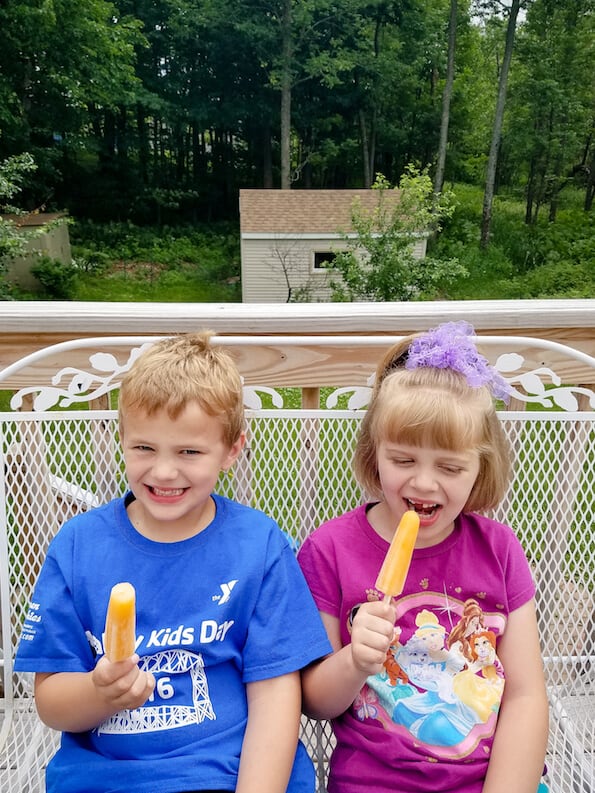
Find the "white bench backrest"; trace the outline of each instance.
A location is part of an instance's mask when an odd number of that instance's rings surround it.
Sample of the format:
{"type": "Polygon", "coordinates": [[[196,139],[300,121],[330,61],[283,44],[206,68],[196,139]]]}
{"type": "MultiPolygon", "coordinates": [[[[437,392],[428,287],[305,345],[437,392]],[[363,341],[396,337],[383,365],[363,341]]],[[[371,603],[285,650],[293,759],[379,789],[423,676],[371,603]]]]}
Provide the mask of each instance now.
{"type": "MultiPolygon", "coordinates": [[[[593,701],[595,658],[595,393],[580,383],[595,383],[595,359],[560,345],[531,339],[481,337],[481,348],[516,388],[512,409],[500,414],[514,454],[514,478],[507,495],[492,516],[513,526],[523,544],[535,573],[540,626],[548,683],[554,705],[567,713],[565,702],[593,701]]],[[[31,676],[12,674],[12,662],[22,618],[49,542],[64,520],[124,492],[126,485],[118,441],[114,397],[121,376],[144,345],[155,339],[129,338],[72,341],[40,352],[0,372],[0,387],[14,390],[10,411],[0,413],[0,461],[4,474],[0,481],[0,598],[2,609],[2,675],[5,735],[12,703],[31,697],[31,676]]],[[[319,523],[356,505],[364,497],[351,472],[351,458],[377,358],[394,339],[387,337],[217,337],[235,355],[244,377],[249,441],[234,469],[220,478],[220,491],[272,514],[297,547],[319,523]],[[318,385],[326,385],[320,407],[299,407],[299,401],[318,402],[318,385]]],[[[313,753],[322,753],[321,775],[323,779],[329,734],[309,724],[313,753]]],[[[578,745],[593,738],[593,714],[578,737],[578,745]]]]}

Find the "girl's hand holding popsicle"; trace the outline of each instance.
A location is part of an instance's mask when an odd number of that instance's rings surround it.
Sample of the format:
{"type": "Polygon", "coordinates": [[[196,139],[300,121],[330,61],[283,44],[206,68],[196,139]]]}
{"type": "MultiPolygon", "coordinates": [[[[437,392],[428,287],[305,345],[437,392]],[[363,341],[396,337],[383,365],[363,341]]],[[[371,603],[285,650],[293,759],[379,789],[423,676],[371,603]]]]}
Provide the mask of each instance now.
{"type": "Polygon", "coordinates": [[[363,603],[358,610],[353,620],[350,645],[352,661],[356,669],[366,677],[380,672],[386,659],[386,655],[395,634],[395,606],[388,602],[379,600],[363,603]]]}
{"type": "Polygon", "coordinates": [[[394,639],[395,629],[394,625],[395,613],[391,606],[392,598],[401,594],[407,576],[419,528],[419,516],[412,509],[403,515],[394,536],[374,586],[385,595],[384,600],[362,604],[353,621],[351,641],[352,660],[359,670],[369,675],[378,673],[381,669],[391,643],[394,639]]]}
{"type": "Polygon", "coordinates": [[[409,510],[403,515],[394,536],[374,586],[385,595],[384,600],[362,604],[353,620],[351,642],[352,659],[357,668],[368,675],[376,674],[381,670],[389,647],[394,638],[395,629],[394,625],[395,613],[391,606],[392,598],[398,596],[402,592],[410,564],[419,528],[419,517],[415,511],[409,510]]]}

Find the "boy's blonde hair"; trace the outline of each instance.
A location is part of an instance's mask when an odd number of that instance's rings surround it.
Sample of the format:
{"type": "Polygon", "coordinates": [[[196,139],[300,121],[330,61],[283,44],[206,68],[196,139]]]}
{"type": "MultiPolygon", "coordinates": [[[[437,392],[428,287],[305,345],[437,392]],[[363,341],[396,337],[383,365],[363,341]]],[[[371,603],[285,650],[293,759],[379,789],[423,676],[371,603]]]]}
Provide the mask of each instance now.
{"type": "Polygon", "coordinates": [[[483,511],[494,507],[502,500],[508,485],[511,467],[509,446],[488,387],[471,387],[463,375],[448,368],[421,367],[407,370],[404,365],[411,338],[392,348],[378,366],[372,399],[363,421],[354,456],[354,469],[356,477],[371,498],[382,497],[377,464],[377,451],[379,443],[384,441],[446,449],[459,452],[474,449],[479,453],[480,464],[478,476],[465,507],[465,511],[483,511]]]}
{"type": "Polygon", "coordinates": [[[229,354],[220,347],[211,345],[212,331],[203,331],[160,340],[140,355],[122,379],[119,398],[119,417],[121,432],[125,426],[125,418],[128,413],[136,411],[150,415],[164,408],[170,417],[175,419],[189,403],[194,402],[208,415],[218,419],[221,423],[225,442],[230,446],[237,441],[244,429],[244,416],[242,382],[237,366],[229,354]]]}

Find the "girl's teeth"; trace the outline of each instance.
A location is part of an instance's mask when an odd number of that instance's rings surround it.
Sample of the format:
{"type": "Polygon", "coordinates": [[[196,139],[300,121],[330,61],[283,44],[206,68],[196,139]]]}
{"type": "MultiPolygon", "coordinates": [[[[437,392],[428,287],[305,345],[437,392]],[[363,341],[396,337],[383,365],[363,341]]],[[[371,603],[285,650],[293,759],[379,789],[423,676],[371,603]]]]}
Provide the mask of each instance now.
{"type": "Polygon", "coordinates": [[[408,503],[411,509],[415,510],[418,514],[425,515],[431,515],[438,508],[438,504],[422,504],[409,501],[408,503]]]}

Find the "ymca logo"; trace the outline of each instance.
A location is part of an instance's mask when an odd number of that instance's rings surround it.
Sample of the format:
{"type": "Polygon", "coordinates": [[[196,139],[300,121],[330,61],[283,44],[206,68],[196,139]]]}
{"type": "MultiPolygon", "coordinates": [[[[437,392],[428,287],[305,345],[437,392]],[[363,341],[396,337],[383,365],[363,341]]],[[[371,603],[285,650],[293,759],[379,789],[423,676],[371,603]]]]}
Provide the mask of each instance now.
{"type": "Polygon", "coordinates": [[[239,579],[235,579],[226,583],[220,584],[220,587],[222,594],[217,594],[212,596],[212,600],[218,602],[219,605],[222,605],[230,600],[231,592],[239,579]]]}

